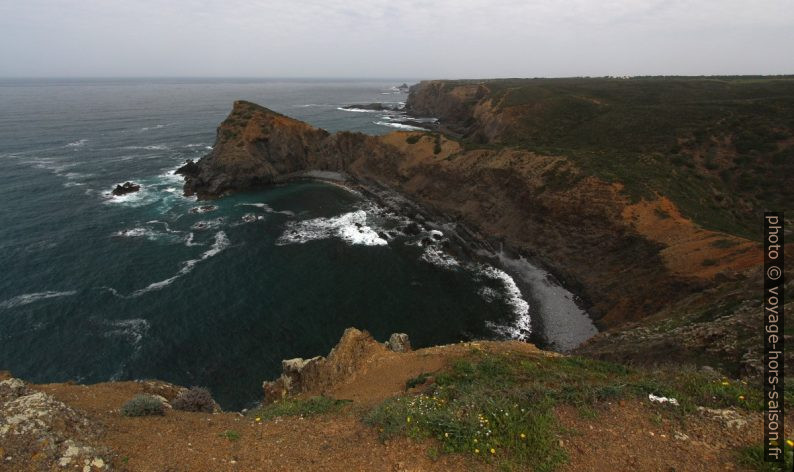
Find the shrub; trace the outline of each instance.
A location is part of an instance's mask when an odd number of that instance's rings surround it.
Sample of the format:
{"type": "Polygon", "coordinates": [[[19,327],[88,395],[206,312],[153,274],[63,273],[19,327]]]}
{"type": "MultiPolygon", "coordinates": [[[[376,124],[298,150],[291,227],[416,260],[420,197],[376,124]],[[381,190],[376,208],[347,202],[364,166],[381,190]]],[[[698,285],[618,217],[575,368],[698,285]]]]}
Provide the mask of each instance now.
{"type": "Polygon", "coordinates": [[[350,402],[350,400],[339,400],[324,396],[317,396],[305,399],[299,398],[286,398],[280,401],[256,409],[249,413],[249,417],[257,417],[263,420],[286,416],[295,416],[306,417],[338,411],[350,402]]]}
{"type": "Polygon", "coordinates": [[[172,404],[173,408],[178,410],[196,412],[205,412],[210,413],[214,411],[215,404],[209,390],[205,388],[195,386],[183,391],[173,400],[172,404]]]}
{"type": "Polygon", "coordinates": [[[423,135],[421,134],[414,134],[412,135],[411,135],[406,138],[406,142],[409,144],[415,144],[420,140],[423,135]]]}
{"type": "Polygon", "coordinates": [[[133,417],[159,415],[161,416],[165,414],[165,408],[163,402],[157,397],[150,395],[137,395],[122,406],[121,411],[123,416],[133,417]]]}

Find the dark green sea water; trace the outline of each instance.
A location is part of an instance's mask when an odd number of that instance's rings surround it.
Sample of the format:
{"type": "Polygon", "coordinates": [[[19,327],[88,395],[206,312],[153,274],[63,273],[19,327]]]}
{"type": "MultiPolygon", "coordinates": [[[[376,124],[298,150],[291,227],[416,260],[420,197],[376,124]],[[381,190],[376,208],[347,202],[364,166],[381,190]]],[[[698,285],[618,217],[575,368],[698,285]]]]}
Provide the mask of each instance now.
{"type": "Polygon", "coordinates": [[[305,182],[228,197],[208,203],[181,196],[181,181],[170,173],[188,158],[198,159],[213,145],[215,129],[237,98],[250,100],[332,131],[389,132],[389,116],[338,110],[339,105],[406,99],[390,88],[400,82],[360,82],[205,80],[113,80],[49,81],[0,81],[0,368],[35,382],[74,380],[87,383],[117,379],[157,378],[181,384],[207,386],[225,408],[239,408],[259,398],[261,382],[279,374],[281,358],[326,354],[348,326],[366,329],[382,340],[393,332],[408,332],[416,347],[478,337],[525,336],[515,327],[528,308],[509,277],[497,270],[463,261],[451,261],[397,232],[385,240],[375,232],[399,228],[403,221],[353,193],[327,184],[305,182]],[[143,185],[142,192],[115,199],[107,194],[114,185],[130,179],[143,185]]]}

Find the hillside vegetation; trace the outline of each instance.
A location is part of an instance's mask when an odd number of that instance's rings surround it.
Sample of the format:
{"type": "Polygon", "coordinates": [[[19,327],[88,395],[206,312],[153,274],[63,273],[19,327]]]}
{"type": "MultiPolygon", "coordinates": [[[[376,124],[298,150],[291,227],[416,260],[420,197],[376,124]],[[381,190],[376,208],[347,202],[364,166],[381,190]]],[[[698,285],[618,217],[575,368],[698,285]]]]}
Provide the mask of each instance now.
{"type": "MultiPolygon", "coordinates": [[[[415,106],[423,97],[408,102],[419,112],[440,114],[443,122],[470,148],[501,146],[516,146],[547,155],[563,155],[572,159],[585,173],[623,184],[629,195],[635,199],[661,194],[671,198],[685,215],[707,228],[756,239],[760,237],[758,214],[764,210],[790,210],[792,199],[791,185],[787,185],[786,176],[791,175],[794,152],[794,76],[776,77],[741,77],[677,78],[649,77],[626,79],[589,78],[555,79],[513,79],[478,81],[438,81],[419,85],[438,97],[433,106],[415,106]],[[443,103],[442,96],[456,104],[443,103]]],[[[558,178],[577,178],[569,173],[558,178]]]]}

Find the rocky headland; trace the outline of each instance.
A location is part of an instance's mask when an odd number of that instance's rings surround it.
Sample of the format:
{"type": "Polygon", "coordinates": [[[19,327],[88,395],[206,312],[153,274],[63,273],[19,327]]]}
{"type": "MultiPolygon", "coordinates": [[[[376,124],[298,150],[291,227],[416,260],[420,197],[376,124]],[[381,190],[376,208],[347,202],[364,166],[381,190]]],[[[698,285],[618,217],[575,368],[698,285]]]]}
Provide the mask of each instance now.
{"type": "MultiPolygon", "coordinates": [[[[595,80],[573,85],[565,81],[427,81],[412,87],[405,108],[411,116],[437,116],[440,132],[395,132],[381,137],[347,132],[332,134],[253,103],[238,101],[219,128],[213,151],[196,163],[191,162],[178,171],[186,176],[185,193],[207,198],[324,173],[337,175],[375,195],[391,192],[410,202],[426,216],[457,226],[459,233],[490,248],[524,256],[550,271],[575,293],[601,330],[610,330],[649,318],[725,283],[739,283],[757,276],[750,270],[761,262],[760,244],[733,222],[713,224],[730,191],[731,182],[717,182],[699,160],[707,147],[718,148],[723,160],[740,159],[738,145],[727,146],[721,130],[701,142],[692,142],[696,130],[671,128],[664,140],[677,146],[671,160],[690,159],[695,163],[678,170],[667,163],[645,164],[649,173],[669,171],[687,180],[690,173],[708,175],[698,208],[693,208],[690,196],[668,189],[669,181],[640,180],[642,185],[625,175],[613,174],[599,167],[619,166],[627,152],[619,145],[614,158],[581,156],[584,149],[601,157],[602,152],[590,142],[571,142],[567,136],[556,139],[571,149],[551,148],[545,135],[532,144],[534,114],[549,114],[556,101],[546,99],[555,85],[569,88],[557,98],[593,108],[589,113],[617,114],[623,121],[640,112],[621,108],[624,104],[613,95],[618,84],[595,80]]],[[[616,140],[637,140],[617,127],[601,125],[616,140]]],[[[665,93],[674,93],[677,82],[650,84],[665,93]]],[[[791,142],[783,132],[774,149],[791,150],[791,142]]],[[[732,353],[720,362],[734,370],[739,368],[732,353]]],[[[641,161],[653,150],[637,149],[637,160],[641,161]]],[[[746,215],[733,212],[730,217],[742,224],[746,215]]],[[[708,128],[718,115],[704,119],[700,126],[708,128]]],[[[672,109],[685,108],[688,103],[671,103],[672,109]]],[[[594,346],[610,342],[598,336],[594,346]]],[[[790,84],[785,82],[778,87],[787,92],[790,84]]],[[[573,132],[584,125],[571,123],[573,132]]]]}
{"type": "Polygon", "coordinates": [[[405,110],[410,116],[438,118],[434,131],[395,132],[381,137],[347,132],[332,134],[250,102],[238,101],[218,128],[214,149],[199,161],[186,163],[178,172],[185,177],[185,193],[204,199],[304,178],[344,182],[423,221],[437,221],[456,227],[460,245],[525,257],[547,269],[575,294],[602,331],[568,356],[516,341],[483,341],[412,349],[407,335],[397,333],[384,343],[353,327],[344,332],[338,345],[326,356],[284,360],[280,378],[264,379],[262,405],[244,413],[175,408],[188,389],[157,381],[30,385],[0,372],[0,470],[308,470],[694,470],[742,470],[762,466],[760,364],[761,254],[755,218],[764,209],[789,210],[791,188],[784,185],[794,149],[794,79],[598,79],[427,81],[411,87],[405,110]],[[142,394],[155,413],[151,416],[128,417],[123,407],[142,394]]]}

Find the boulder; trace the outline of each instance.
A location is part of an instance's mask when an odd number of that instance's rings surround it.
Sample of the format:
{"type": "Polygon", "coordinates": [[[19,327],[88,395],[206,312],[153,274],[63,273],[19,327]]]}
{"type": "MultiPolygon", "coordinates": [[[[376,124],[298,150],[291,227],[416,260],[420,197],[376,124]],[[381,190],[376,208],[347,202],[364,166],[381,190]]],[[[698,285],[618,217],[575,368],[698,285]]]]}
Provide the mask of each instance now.
{"type": "Polygon", "coordinates": [[[112,191],[112,195],[119,196],[139,191],[141,187],[137,184],[128,181],[123,184],[118,184],[112,191]]]}
{"type": "Polygon", "coordinates": [[[385,346],[392,351],[397,352],[408,352],[412,350],[411,345],[408,334],[403,333],[393,333],[390,337],[385,346]]]}

